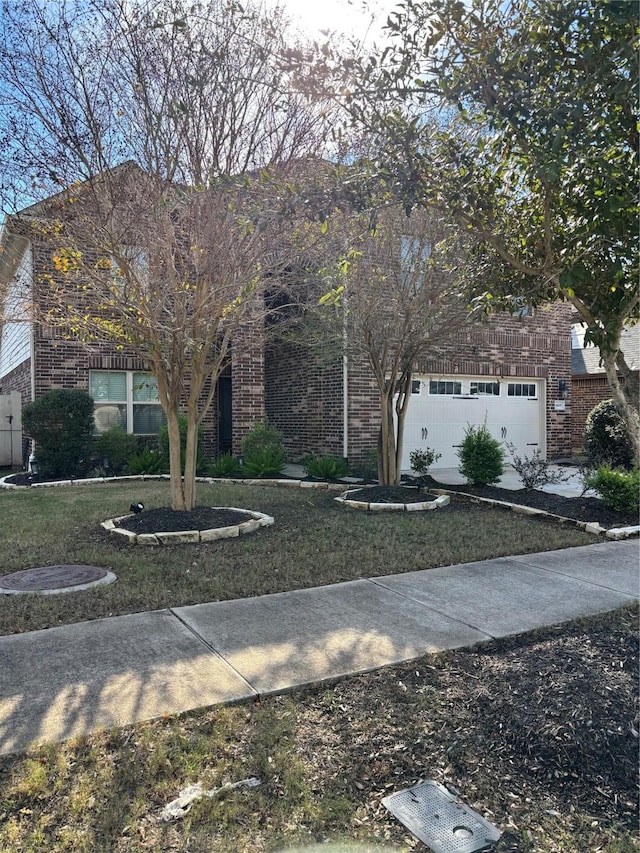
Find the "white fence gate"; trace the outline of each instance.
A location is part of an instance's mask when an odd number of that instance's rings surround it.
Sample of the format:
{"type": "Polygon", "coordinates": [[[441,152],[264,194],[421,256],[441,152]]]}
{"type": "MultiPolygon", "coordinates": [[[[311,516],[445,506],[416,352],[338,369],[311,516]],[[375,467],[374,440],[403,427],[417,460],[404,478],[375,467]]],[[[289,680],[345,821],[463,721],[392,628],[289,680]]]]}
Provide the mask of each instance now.
{"type": "Polygon", "coordinates": [[[0,467],[22,467],[22,441],[21,396],[19,392],[15,391],[0,396],[0,467]]]}

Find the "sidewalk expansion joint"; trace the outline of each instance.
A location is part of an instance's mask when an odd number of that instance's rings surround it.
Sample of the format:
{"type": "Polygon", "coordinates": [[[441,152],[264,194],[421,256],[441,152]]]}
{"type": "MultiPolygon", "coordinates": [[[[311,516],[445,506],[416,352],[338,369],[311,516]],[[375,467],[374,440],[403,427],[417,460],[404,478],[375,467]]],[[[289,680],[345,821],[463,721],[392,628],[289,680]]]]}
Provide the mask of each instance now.
{"type": "MultiPolygon", "coordinates": [[[[383,589],[424,608],[425,609],[443,616],[451,621],[472,629],[483,635],[487,641],[497,639],[497,637],[488,633],[484,630],[473,624],[450,614],[443,610],[439,609],[411,596],[403,591],[391,588],[379,582],[378,578],[367,578],[366,580],[375,585],[383,589]]],[[[478,640],[478,642],[485,642],[485,640],[478,640]]]]}
{"type": "Polygon", "coordinates": [[[571,574],[564,572],[557,568],[538,565],[519,556],[508,558],[533,570],[555,574],[573,581],[577,581],[591,586],[629,597],[630,601],[638,600],[638,596],[628,593],[613,586],[611,586],[571,574]]]}
{"type": "Polygon", "coordinates": [[[168,608],[171,615],[175,618],[206,648],[214,655],[220,659],[243,683],[247,685],[248,689],[254,694],[253,701],[259,700],[259,691],[247,680],[245,676],[234,667],[222,653],[206,640],[187,622],[172,608],[168,608]]]}

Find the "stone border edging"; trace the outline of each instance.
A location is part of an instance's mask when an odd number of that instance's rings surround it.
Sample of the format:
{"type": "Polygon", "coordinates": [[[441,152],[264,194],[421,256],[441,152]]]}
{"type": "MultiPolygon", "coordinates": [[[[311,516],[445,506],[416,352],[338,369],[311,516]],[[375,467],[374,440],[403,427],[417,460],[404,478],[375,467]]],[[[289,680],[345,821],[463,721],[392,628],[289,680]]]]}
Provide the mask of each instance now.
{"type": "Polygon", "coordinates": [[[118,527],[116,524],[134,516],[129,514],[111,519],[101,523],[101,527],[111,534],[125,538],[130,545],[167,545],[215,541],[220,539],[237,537],[242,534],[247,534],[266,526],[274,525],[274,518],[261,512],[232,507],[210,507],[214,509],[232,510],[249,516],[249,520],[233,525],[200,531],[194,530],[160,532],[145,534],[138,534],[123,527],[118,527]]]}
{"type": "Polygon", "coordinates": [[[589,522],[584,522],[550,513],[544,510],[494,499],[486,498],[464,492],[442,489],[434,489],[434,493],[446,495],[462,495],[468,498],[491,505],[510,509],[512,511],[526,515],[537,516],[543,516],[557,520],[563,523],[567,522],[573,524],[587,532],[596,535],[604,534],[608,539],[619,540],[629,538],[640,533],[640,525],[622,528],[603,528],[597,521],[589,522]]]}
{"type": "MultiPolygon", "coordinates": [[[[281,486],[300,488],[319,489],[333,491],[345,491],[345,483],[333,483],[292,479],[251,479],[229,478],[197,477],[195,482],[207,484],[235,484],[281,486]]],[[[0,489],[16,490],[51,487],[65,485],[88,485],[101,483],[126,481],[170,480],[170,474],[150,475],[128,475],[108,477],[85,478],[36,483],[26,486],[4,482],[11,474],[0,479],[0,489]]]]}
{"type": "Polygon", "coordinates": [[[348,496],[354,493],[364,491],[368,487],[364,487],[347,490],[344,494],[333,499],[343,505],[354,509],[372,511],[418,511],[435,510],[450,503],[450,498],[448,494],[443,494],[432,501],[427,501],[407,503],[381,503],[352,500],[348,496]]]}

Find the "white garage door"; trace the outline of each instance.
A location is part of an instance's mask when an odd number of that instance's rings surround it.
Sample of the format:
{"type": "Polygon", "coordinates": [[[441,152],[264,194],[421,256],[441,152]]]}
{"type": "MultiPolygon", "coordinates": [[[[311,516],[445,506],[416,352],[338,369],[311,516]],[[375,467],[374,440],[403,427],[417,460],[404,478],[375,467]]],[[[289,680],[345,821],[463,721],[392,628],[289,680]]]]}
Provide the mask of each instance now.
{"type": "MultiPolygon", "coordinates": [[[[457,452],[468,426],[486,424],[492,436],[503,443],[513,443],[520,455],[530,456],[538,447],[544,454],[544,383],[534,379],[494,380],[488,377],[458,376],[435,377],[417,376],[414,380],[405,425],[402,470],[410,470],[410,452],[415,449],[431,448],[443,455],[433,467],[459,467],[457,452]]],[[[505,463],[511,461],[506,447],[505,463]]]]}

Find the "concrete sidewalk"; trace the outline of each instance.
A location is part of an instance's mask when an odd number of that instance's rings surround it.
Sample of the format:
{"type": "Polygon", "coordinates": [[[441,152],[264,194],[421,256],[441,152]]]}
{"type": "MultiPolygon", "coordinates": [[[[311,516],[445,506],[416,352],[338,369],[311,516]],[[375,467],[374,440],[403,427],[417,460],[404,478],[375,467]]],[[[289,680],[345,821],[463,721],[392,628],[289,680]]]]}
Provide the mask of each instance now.
{"type": "Polygon", "coordinates": [[[388,576],[247,599],[213,603],[110,618],[0,638],[0,754],[22,751],[33,742],[62,740],[97,730],[216,704],[244,700],[415,658],[425,653],[460,647],[617,608],[639,597],[639,550],[635,539],[388,576]]]}

